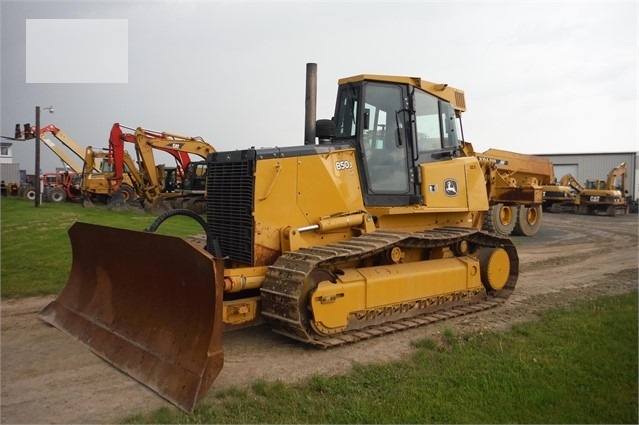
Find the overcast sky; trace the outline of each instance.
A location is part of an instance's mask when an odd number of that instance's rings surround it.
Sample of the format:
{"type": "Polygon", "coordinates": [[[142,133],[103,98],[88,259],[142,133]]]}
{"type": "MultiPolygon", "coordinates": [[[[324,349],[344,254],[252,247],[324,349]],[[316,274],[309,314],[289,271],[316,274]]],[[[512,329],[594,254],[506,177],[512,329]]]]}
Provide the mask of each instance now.
{"type": "MultiPolygon", "coordinates": [[[[112,123],[203,138],[218,149],[303,145],[306,62],[318,64],[318,118],[332,117],[338,78],[366,73],[414,76],[465,90],[468,110],[462,118],[465,137],[479,151],[495,148],[524,153],[637,152],[638,148],[638,2],[425,2],[343,2],[85,1],[0,1],[1,41],[1,135],[13,136],[15,123],[35,123],[35,105],[55,107],[53,116],[43,110],[41,125],[54,124],[84,146],[106,147],[112,123]]],[[[14,142],[13,159],[31,174],[34,169],[34,141],[14,142]]],[[[62,164],[46,147],[42,148],[42,172],[51,171],[62,164]]]]}

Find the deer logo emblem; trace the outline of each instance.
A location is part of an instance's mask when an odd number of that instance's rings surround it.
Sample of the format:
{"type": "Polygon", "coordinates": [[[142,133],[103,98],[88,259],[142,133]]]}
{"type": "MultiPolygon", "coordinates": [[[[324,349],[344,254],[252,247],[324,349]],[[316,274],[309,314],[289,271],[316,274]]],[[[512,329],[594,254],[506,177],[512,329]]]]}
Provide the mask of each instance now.
{"type": "Polygon", "coordinates": [[[453,179],[448,179],[444,181],[444,187],[445,195],[448,196],[457,196],[457,182],[453,179]]]}

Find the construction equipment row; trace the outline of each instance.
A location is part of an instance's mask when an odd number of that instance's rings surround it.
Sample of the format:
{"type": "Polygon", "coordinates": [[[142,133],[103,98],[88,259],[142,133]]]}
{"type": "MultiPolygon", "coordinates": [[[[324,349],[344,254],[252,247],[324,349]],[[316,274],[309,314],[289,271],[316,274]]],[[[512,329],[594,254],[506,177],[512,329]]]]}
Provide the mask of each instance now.
{"type": "MultiPolygon", "coordinates": [[[[80,199],[86,207],[95,201],[116,205],[135,201],[146,207],[163,209],[184,208],[203,211],[204,188],[206,176],[205,157],[216,149],[199,137],[188,137],[164,132],[160,133],[137,127],[133,133],[124,133],[120,124],[115,122],[110,133],[108,149],[97,150],[90,146],[83,148],[63,131],[51,124],[40,130],[42,142],[60,158],[69,170],[43,174],[44,199],[55,202],[80,199]],[[155,163],[154,150],[164,151],[174,157],[177,166],[171,167],[155,163]],[[137,159],[132,158],[125,149],[125,141],[133,144],[137,159]],[[76,156],[74,157],[48,138],[49,133],[76,156]],[[191,161],[190,153],[199,156],[201,161],[191,161]]],[[[17,124],[15,139],[32,139],[35,129],[26,124],[24,132],[17,124]]],[[[20,189],[20,194],[32,199],[35,195],[35,188],[28,185],[20,189]]]]}
{"type": "MultiPolygon", "coordinates": [[[[588,179],[583,186],[570,174],[563,175],[560,180],[553,184],[544,186],[544,209],[550,212],[566,212],[587,215],[599,215],[614,216],[628,214],[635,204],[627,191],[627,168],[625,162],[613,168],[607,175],[606,180],[596,179],[588,179]]],[[[632,212],[637,212],[635,208],[632,212]]]]}

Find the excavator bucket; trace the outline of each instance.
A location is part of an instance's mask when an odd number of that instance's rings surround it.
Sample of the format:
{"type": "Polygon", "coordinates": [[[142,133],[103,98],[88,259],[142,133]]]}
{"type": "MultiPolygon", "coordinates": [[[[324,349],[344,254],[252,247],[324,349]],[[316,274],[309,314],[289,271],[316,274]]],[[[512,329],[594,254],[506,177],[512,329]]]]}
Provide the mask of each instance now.
{"type": "Polygon", "coordinates": [[[147,386],[186,412],[192,412],[195,405],[207,392],[223,366],[222,327],[223,261],[215,258],[201,248],[180,238],[76,222],[69,231],[73,255],[73,262],[68,282],[59,297],[40,312],[41,319],[71,335],[114,366],[147,386]]]}

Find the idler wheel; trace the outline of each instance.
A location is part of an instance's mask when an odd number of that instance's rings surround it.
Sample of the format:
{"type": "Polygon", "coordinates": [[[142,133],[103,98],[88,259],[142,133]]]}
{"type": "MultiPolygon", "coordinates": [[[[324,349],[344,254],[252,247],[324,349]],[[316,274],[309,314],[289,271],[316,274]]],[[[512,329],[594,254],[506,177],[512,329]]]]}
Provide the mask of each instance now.
{"type": "Polygon", "coordinates": [[[508,280],[510,272],[510,261],[507,252],[502,248],[483,248],[479,250],[477,257],[480,263],[481,273],[481,281],[488,290],[500,291],[505,286],[508,280]]]}

